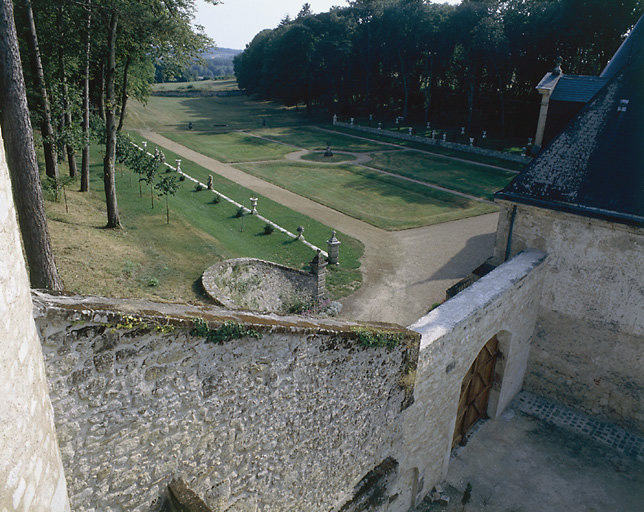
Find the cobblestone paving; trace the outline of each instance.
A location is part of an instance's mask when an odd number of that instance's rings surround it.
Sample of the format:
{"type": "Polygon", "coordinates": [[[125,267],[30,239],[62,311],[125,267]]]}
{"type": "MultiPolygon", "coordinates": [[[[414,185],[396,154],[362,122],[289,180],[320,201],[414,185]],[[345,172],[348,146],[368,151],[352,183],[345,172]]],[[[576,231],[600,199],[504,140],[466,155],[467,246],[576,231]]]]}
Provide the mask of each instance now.
{"type": "Polygon", "coordinates": [[[633,457],[640,461],[644,460],[644,439],[628,432],[617,426],[602,422],[561,405],[551,402],[544,398],[522,390],[518,397],[517,404],[520,411],[550,424],[576,433],[610,447],[627,456],[633,457]]]}

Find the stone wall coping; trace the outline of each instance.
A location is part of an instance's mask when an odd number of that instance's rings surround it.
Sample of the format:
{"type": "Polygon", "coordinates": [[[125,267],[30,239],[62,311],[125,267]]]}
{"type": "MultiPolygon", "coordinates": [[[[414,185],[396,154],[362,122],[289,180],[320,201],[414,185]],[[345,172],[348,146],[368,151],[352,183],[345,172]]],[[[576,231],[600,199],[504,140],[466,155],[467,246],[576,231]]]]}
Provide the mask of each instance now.
{"type": "Polygon", "coordinates": [[[453,331],[456,326],[462,322],[471,321],[472,316],[478,311],[487,307],[502,295],[508,291],[517,283],[525,278],[545,261],[547,254],[541,251],[529,249],[518,254],[455,296],[413,323],[408,328],[422,335],[421,346],[421,351],[428,346],[435,340],[453,331]]]}
{"type": "Polygon", "coordinates": [[[238,258],[223,260],[209,267],[204,273],[204,274],[212,269],[217,269],[228,266],[235,263],[244,264],[256,263],[279,269],[309,277],[316,274],[309,272],[266,260],[255,258],[245,257],[243,258],[238,258]]]}
{"type": "Polygon", "coordinates": [[[199,317],[210,323],[221,324],[226,321],[232,321],[251,326],[255,329],[267,333],[291,333],[329,335],[341,335],[348,339],[356,339],[359,330],[383,331],[402,335],[407,346],[418,346],[420,336],[415,332],[397,324],[378,322],[358,322],[326,318],[315,318],[292,315],[280,315],[273,313],[258,313],[225,309],[221,307],[180,303],[163,303],[140,299],[118,299],[95,296],[85,296],[70,294],[60,294],[54,295],[41,290],[32,290],[32,298],[35,318],[47,317],[51,314],[67,316],[76,321],[117,324],[134,316],[143,320],[155,322],[159,325],[173,325],[179,327],[192,327],[192,318],[199,317]]]}

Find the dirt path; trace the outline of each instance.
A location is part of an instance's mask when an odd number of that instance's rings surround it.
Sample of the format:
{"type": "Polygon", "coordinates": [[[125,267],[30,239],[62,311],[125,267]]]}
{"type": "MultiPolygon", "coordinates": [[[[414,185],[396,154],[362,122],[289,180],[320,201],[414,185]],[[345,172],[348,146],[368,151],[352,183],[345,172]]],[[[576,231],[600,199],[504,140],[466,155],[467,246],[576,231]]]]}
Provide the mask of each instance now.
{"type": "Polygon", "coordinates": [[[327,225],[360,240],[365,246],[365,253],[362,259],[363,285],[357,292],[342,300],[344,306],[341,317],[360,320],[383,321],[408,325],[425,313],[433,303],[442,301],[447,288],[465,276],[491,255],[498,214],[494,213],[436,225],[394,232],[386,231],[327,207],[206,156],[153,132],[141,130],[140,135],[149,141],[162,146],[220,175],[301,213],[310,216],[327,225]]]}

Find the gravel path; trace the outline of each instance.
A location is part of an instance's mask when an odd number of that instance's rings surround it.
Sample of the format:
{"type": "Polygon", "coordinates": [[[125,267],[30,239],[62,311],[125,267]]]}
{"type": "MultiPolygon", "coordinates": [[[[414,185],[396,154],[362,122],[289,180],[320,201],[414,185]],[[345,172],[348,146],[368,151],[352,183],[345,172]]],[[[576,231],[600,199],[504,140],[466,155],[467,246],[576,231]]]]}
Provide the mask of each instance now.
{"type": "Polygon", "coordinates": [[[362,259],[363,285],[358,291],[343,300],[342,317],[368,321],[382,321],[408,325],[427,312],[433,303],[442,301],[447,288],[468,274],[492,254],[498,214],[494,213],[435,225],[395,232],[386,231],[327,207],[206,156],[151,131],[140,131],[141,136],[151,142],[162,146],[220,175],[301,213],[360,240],[365,246],[365,253],[362,259]]]}

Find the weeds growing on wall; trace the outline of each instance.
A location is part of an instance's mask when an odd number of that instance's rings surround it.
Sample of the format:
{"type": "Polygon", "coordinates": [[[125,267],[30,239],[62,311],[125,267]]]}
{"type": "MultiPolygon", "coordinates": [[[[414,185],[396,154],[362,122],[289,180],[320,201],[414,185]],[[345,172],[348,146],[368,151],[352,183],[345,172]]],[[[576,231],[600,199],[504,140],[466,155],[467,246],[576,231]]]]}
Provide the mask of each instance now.
{"type": "Polygon", "coordinates": [[[250,329],[239,323],[231,321],[226,321],[217,329],[211,329],[208,325],[206,321],[200,318],[192,318],[193,328],[189,331],[192,336],[201,337],[205,338],[207,343],[216,343],[221,344],[227,341],[244,337],[250,337],[258,339],[262,338],[262,334],[253,329],[250,329]]]}
{"type": "Polygon", "coordinates": [[[360,345],[364,347],[383,347],[392,348],[400,344],[403,339],[402,334],[398,333],[382,331],[377,331],[359,328],[354,330],[357,334],[360,345]]]}

